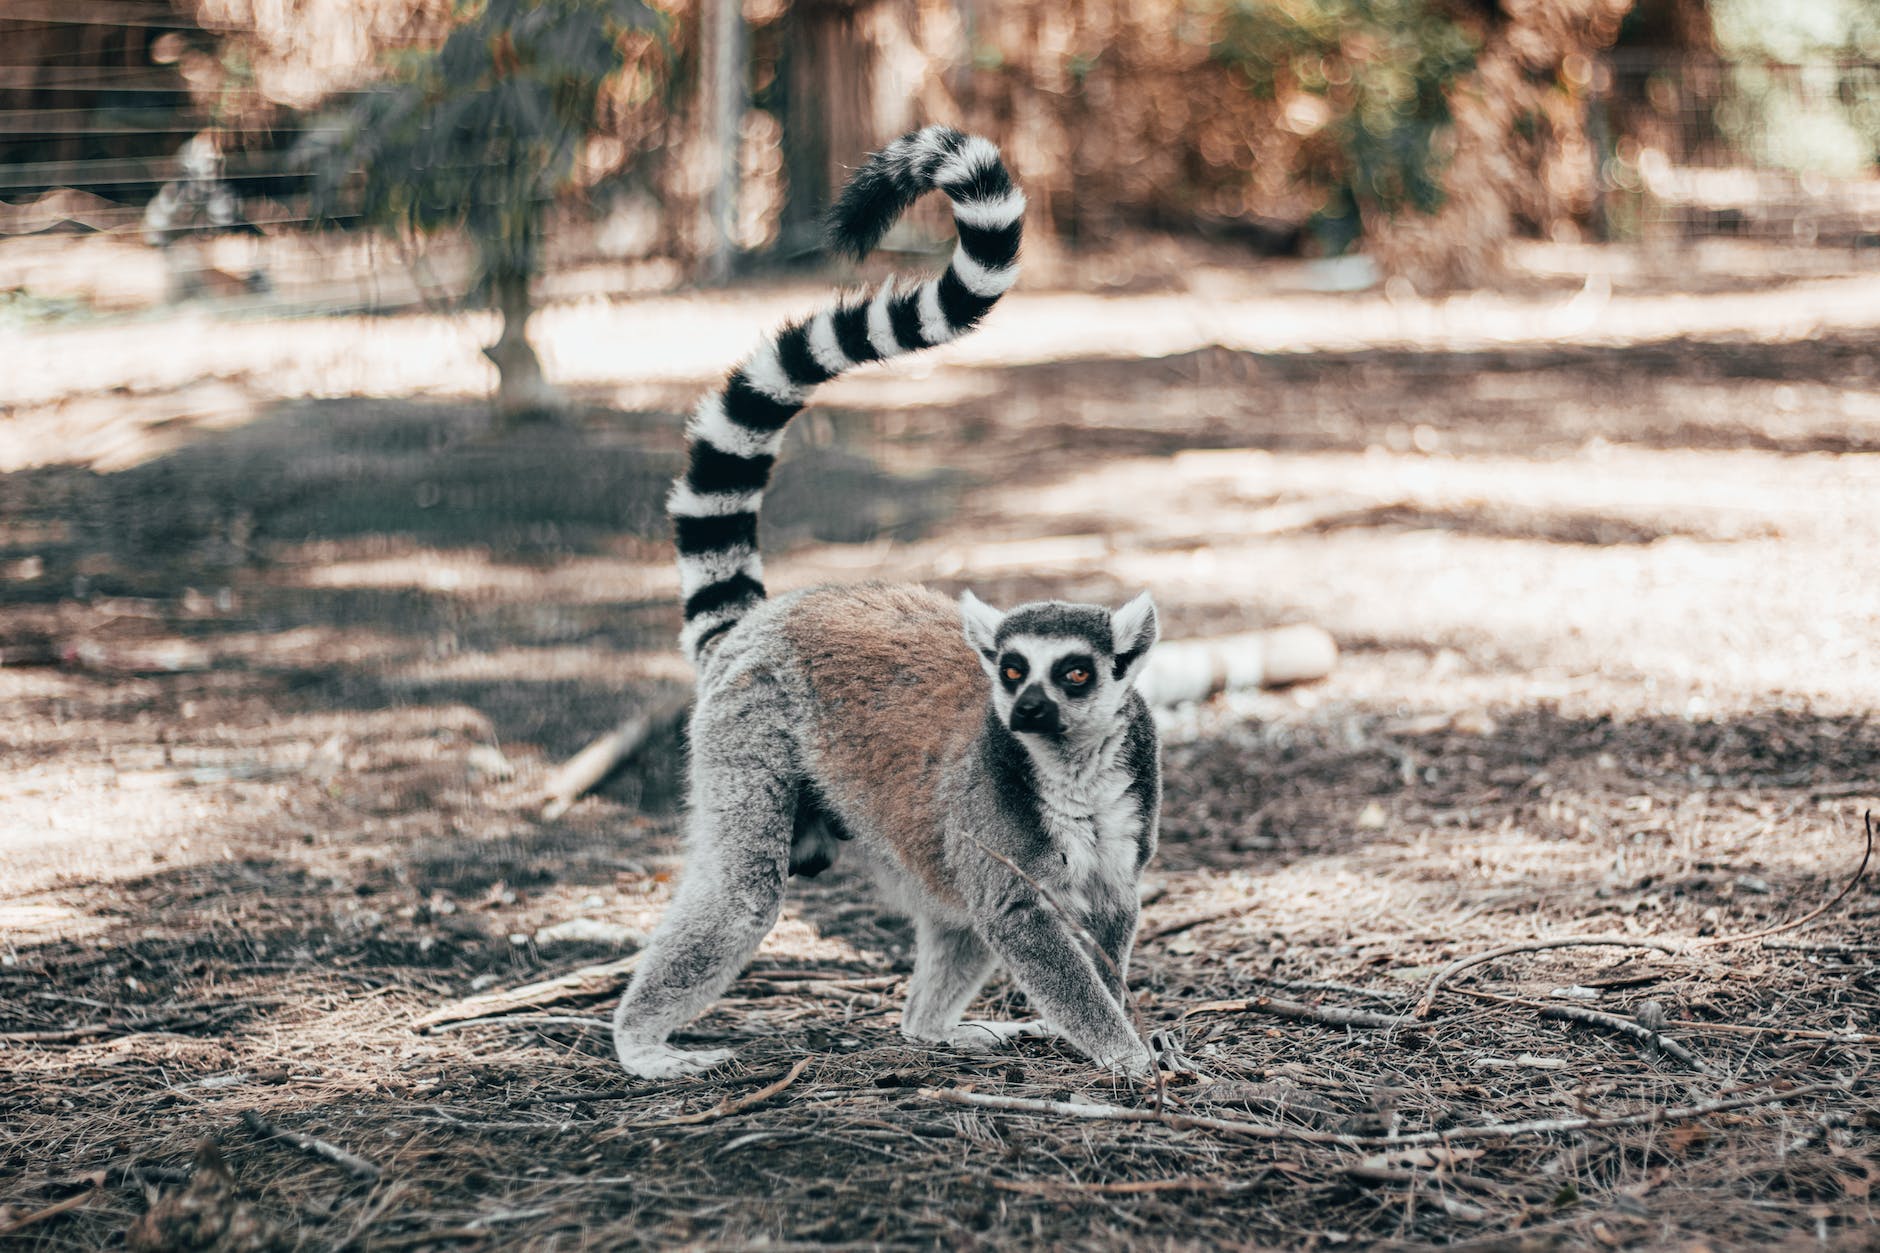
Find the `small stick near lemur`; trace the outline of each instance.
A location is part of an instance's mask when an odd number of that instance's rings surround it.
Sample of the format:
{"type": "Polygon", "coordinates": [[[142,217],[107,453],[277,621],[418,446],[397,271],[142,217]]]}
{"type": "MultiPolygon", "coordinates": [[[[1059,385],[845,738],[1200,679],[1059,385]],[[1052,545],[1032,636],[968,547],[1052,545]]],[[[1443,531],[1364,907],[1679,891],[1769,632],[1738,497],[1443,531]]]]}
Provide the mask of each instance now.
{"type": "Polygon", "coordinates": [[[861,364],[949,342],[975,327],[1016,279],[1024,201],[992,143],[938,125],[905,136],[870,157],[842,192],[830,219],[834,244],[861,257],[918,196],[935,189],[950,197],[959,241],[946,271],[913,285],[889,279],[871,296],[844,301],[765,340],[690,417],[688,466],[670,494],[684,604],[681,645],[696,667],[686,861],[674,899],[647,946],[613,1020],[617,1055],[629,1073],[654,1079],[700,1070],[728,1060],[727,1050],[681,1051],[667,1039],[722,994],[778,919],[788,876],[821,873],[846,841],[869,866],[889,903],[914,918],[918,946],[901,1031],[913,1040],[973,1048],[1024,1035],[1055,1033],[1100,1065],[1137,1077],[1156,1065],[1126,1013],[1126,970],[1138,923],[1138,880],[1156,845],[1160,787],[1157,731],[1135,684],[1158,633],[1156,610],[1146,593],[1118,608],[1040,601],[1000,612],[966,592],[956,602],[924,587],[872,584],[814,588],[766,600],[758,544],[758,508],[786,426],[816,386],[861,364]],[[962,1016],[997,962],[1007,967],[1042,1023],[963,1023],[962,1016]]]}

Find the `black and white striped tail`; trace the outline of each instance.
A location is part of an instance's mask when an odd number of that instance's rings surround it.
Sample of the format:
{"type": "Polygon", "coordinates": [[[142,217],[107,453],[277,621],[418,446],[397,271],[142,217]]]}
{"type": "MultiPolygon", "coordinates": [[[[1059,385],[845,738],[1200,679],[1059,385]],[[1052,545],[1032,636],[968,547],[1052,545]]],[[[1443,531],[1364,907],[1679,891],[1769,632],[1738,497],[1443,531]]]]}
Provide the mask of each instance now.
{"type": "Polygon", "coordinates": [[[722,388],[704,396],[688,422],[689,462],[668,498],[675,529],[685,624],[680,643],[692,661],[765,596],[758,542],[758,509],[787,424],[817,386],[861,364],[949,342],[972,329],[1015,281],[1025,202],[992,142],[935,125],[898,139],[869,158],[844,189],[831,213],[830,232],[834,247],[859,257],[870,251],[901,213],[923,193],[938,189],[950,198],[959,241],[945,272],[911,286],[891,277],[875,293],[846,300],[772,336],[731,373],[722,388]]]}

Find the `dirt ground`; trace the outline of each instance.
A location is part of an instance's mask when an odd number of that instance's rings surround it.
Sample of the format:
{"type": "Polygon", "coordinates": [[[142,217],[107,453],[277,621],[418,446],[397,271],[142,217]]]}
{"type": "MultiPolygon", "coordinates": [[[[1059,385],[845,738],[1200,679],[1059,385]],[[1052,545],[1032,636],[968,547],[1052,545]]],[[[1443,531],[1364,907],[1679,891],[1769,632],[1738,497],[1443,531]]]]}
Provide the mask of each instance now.
{"type": "MultiPolygon", "coordinates": [[[[1314,621],[1344,650],[1328,681],[1165,712],[1166,811],[1131,982],[1142,1028],[1171,1033],[1200,1072],[1139,1092],[1042,1040],[983,1057],[908,1046],[895,1031],[912,938],[843,867],[799,888],[753,967],[687,1037],[738,1049],[736,1064],[695,1080],[643,1084],[617,1074],[601,1027],[618,979],[541,1011],[426,1033],[419,1020],[463,999],[618,960],[657,919],[675,876],[682,745],[668,734],[558,821],[537,818],[546,771],[624,716],[685,688],[660,500],[689,398],[784,311],[814,304],[814,284],[551,308],[536,333],[582,404],[566,424],[492,435],[478,403],[477,324],[422,316],[249,321],[238,310],[0,332],[0,1220],[5,1248],[117,1248],[146,1211],[184,1196],[199,1144],[216,1139],[232,1182],[206,1205],[281,1248],[860,1247],[1880,1248],[1873,1191],[1880,1182],[1880,871],[1853,884],[1880,759],[1880,577],[1880,277],[1724,253],[1651,266],[1620,253],[1540,254],[1507,290],[1451,301],[1313,291],[1312,272],[1178,257],[1151,283],[1093,280],[1015,294],[980,337],[917,364],[843,380],[799,423],[765,516],[773,587],[893,576],[991,599],[1157,597],[1171,638],[1314,621]],[[1510,944],[1579,934],[1642,943],[1515,952],[1452,975],[1419,1018],[1411,1010],[1447,962],[1510,944]],[[245,1113],[365,1158],[351,1169],[254,1130],[245,1113]]],[[[975,1014],[1022,1015],[1022,995],[995,981],[975,1014]]]]}

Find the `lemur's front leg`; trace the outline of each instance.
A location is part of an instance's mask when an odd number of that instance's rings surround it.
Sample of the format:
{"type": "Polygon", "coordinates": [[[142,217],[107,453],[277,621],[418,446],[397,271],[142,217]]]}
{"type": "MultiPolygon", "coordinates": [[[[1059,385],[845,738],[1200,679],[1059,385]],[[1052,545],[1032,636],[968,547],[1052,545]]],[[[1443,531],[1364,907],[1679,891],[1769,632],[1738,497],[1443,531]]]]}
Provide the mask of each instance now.
{"type": "MultiPolygon", "coordinates": [[[[1060,1035],[1096,1062],[1133,1077],[1153,1073],[1154,1057],[1132,1027],[1110,975],[1103,973],[1057,905],[1044,899],[1034,883],[996,862],[983,870],[975,903],[985,941],[1009,969],[1052,1033],[1060,1035]]],[[[1127,961],[1126,946],[1120,954],[1127,961]]]]}
{"type": "Polygon", "coordinates": [[[1127,1013],[1129,1003],[1127,987],[1128,967],[1139,923],[1140,908],[1135,898],[1133,883],[1126,900],[1092,910],[1083,922],[1090,937],[1096,943],[1098,972],[1105,985],[1127,1013]]]}

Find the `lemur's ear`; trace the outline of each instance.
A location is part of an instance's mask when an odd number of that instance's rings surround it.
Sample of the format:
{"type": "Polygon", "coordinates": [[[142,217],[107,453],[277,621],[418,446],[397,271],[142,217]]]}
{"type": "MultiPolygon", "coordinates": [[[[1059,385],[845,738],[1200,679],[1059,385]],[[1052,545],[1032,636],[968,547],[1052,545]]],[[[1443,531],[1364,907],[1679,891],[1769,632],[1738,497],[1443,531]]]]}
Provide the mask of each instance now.
{"type": "Polygon", "coordinates": [[[959,600],[966,639],[989,668],[997,663],[995,654],[997,631],[1004,616],[1002,612],[981,601],[970,591],[963,591],[959,600]]]}
{"type": "Polygon", "coordinates": [[[1158,614],[1150,594],[1146,590],[1112,614],[1112,631],[1116,649],[1113,664],[1113,677],[1120,682],[1131,682],[1141,671],[1143,663],[1159,636],[1158,614]]]}

